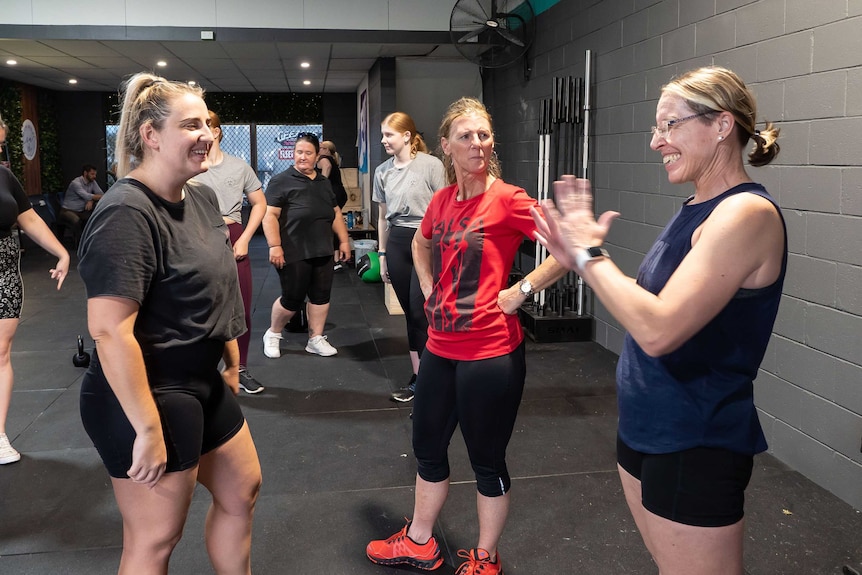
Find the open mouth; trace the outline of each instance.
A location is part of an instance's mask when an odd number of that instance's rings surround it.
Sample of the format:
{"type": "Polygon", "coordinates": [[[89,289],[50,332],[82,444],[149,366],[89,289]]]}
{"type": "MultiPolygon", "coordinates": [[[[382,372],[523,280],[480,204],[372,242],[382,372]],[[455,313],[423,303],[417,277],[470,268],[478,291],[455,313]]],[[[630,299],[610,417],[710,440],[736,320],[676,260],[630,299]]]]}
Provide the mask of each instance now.
{"type": "Polygon", "coordinates": [[[662,160],[664,165],[667,165],[676,162],[681,156],[681,155],[677,153],[675,154],[670,154],[663,156],[662,160]]]}

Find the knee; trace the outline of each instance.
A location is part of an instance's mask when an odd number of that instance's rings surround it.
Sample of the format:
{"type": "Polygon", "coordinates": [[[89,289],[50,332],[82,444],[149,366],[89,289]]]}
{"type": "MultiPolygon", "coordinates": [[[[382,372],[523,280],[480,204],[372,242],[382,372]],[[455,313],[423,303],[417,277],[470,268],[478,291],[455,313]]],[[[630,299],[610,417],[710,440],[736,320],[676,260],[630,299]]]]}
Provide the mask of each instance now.
{"type": "Polygon", "coordinates": [[[477,489],[481,495],[488,497],[497,497],[507,494],[511,487],[511,480],[505,465],[492,467],[475,464],[472,465],[474,471],[477,483],[477,489]]]}
{"type": "Polygon", "coordinates": [[[447,458],[439,459],[434,459],[422,458],[416,453],[418,475],[425,481],[432,483],[437,483],[448,479],[450,475],[450,466],[447,458]]]}
{"type": "Polygon", "coordinates": [[[289,299],[283,296],[278,299],[279,304],[285,311],[294,313],[299,310],[302,306],[303,301],[295,299],[289,299]]]}
{"type": "Polygon", "coordinates": [[[255,474],[251,474],[243,480],[237,488],[229,492],[227,496],[214,497],[214,504],[221,508],[224,512],[230,515],[239,517],[252,515],[259,496],[262,483],[262,479],[260,473],[255,474]]]}

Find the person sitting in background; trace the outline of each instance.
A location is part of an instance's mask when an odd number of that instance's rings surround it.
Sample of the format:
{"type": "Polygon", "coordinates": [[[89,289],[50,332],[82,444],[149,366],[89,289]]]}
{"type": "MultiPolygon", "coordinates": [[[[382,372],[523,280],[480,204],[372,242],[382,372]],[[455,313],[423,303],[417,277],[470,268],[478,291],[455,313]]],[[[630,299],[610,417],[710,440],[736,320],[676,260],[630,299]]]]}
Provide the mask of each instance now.
{"type": "Polygon", "coordinates": [[[222,130],[219,115],[209,110],[210,126],[214,139],[208,154],[209,164],[208,170],[194,177],[194,180],[209,186],[217,195],[222,216],[228,228],[238,274],[245,313],[247,331],[237,338],[240,357],[239,380],[240,388],[251,395],[261,392],[265,389],[248,371],[247,366],[251,327],[252,278],[251,265],[248,255],[249,242],[257,230],[266,212],[266,200],[261,188],[261,183],[250,166],[241,159],[223,152],[220,145],[224,134],[222,130]],[[251,207],[246,227],[242,222],[243,194],[245,194],[251,207]]]}
{"type": "Polygon", "coordinates": [[[103,196],[103,192],[96,181],[97,169],[89,163],[82,167],[82,174],[71,181],[66,191],[61,208],[61,217],[69,223],[76,224],[81,230],[90,215],[97,201],[103,196]]]}

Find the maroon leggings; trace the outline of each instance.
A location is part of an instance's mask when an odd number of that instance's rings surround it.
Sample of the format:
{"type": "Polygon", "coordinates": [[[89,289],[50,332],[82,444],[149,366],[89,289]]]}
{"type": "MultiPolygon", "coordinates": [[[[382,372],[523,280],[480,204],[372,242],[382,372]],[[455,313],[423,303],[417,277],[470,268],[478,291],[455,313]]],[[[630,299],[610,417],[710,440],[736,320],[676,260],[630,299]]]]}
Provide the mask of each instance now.
{"type": "MultiPolygon", "coordinates": [[[[252,276],[250,260],[248,257],[236,261],[239,282],[245,315],[247,331],[242,335],[237,338],[240,357],[240,366],[246,367],[247,363],[251,329],[252,276]]],[[[232,245],[240,238],[244,230],[244,226],[239,223],[230,223],[228,227],[230,234],[230,239],[232,245]]]]}

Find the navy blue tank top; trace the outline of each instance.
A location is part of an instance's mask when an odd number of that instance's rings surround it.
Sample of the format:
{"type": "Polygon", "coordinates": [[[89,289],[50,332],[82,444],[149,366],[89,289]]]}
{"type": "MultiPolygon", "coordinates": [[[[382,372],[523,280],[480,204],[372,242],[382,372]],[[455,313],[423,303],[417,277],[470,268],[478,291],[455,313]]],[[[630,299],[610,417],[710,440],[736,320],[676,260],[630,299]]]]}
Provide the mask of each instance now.
{"type": "MultiPolygon", "coordinates": [[[[659,357],[649,357],[628,333],[625,337],[624,346],[617,368],[617,382],[620,438],[631,448],[646,453],[667,453],[698,447],[717,447],[751,455],[766,450],[767,446],[753,401],[753,382],[766,350],[778,309],[786,270],[787,244],[785,225],[785,246],[780,275],[772,285],[757,289],[740,289],[720,313],[677,350],[659,357]]],[[[692,205],[690,197],[663,231],[643,261],[638,271],[637,284],[657,295],[691,249],[691,237],[722,200],[739,193],[752,193],[767,199],[776,207],[784,225],[784,219],[776,203],[761,184],[747,183],[735,187],[708,201],[692,205]]]]}

